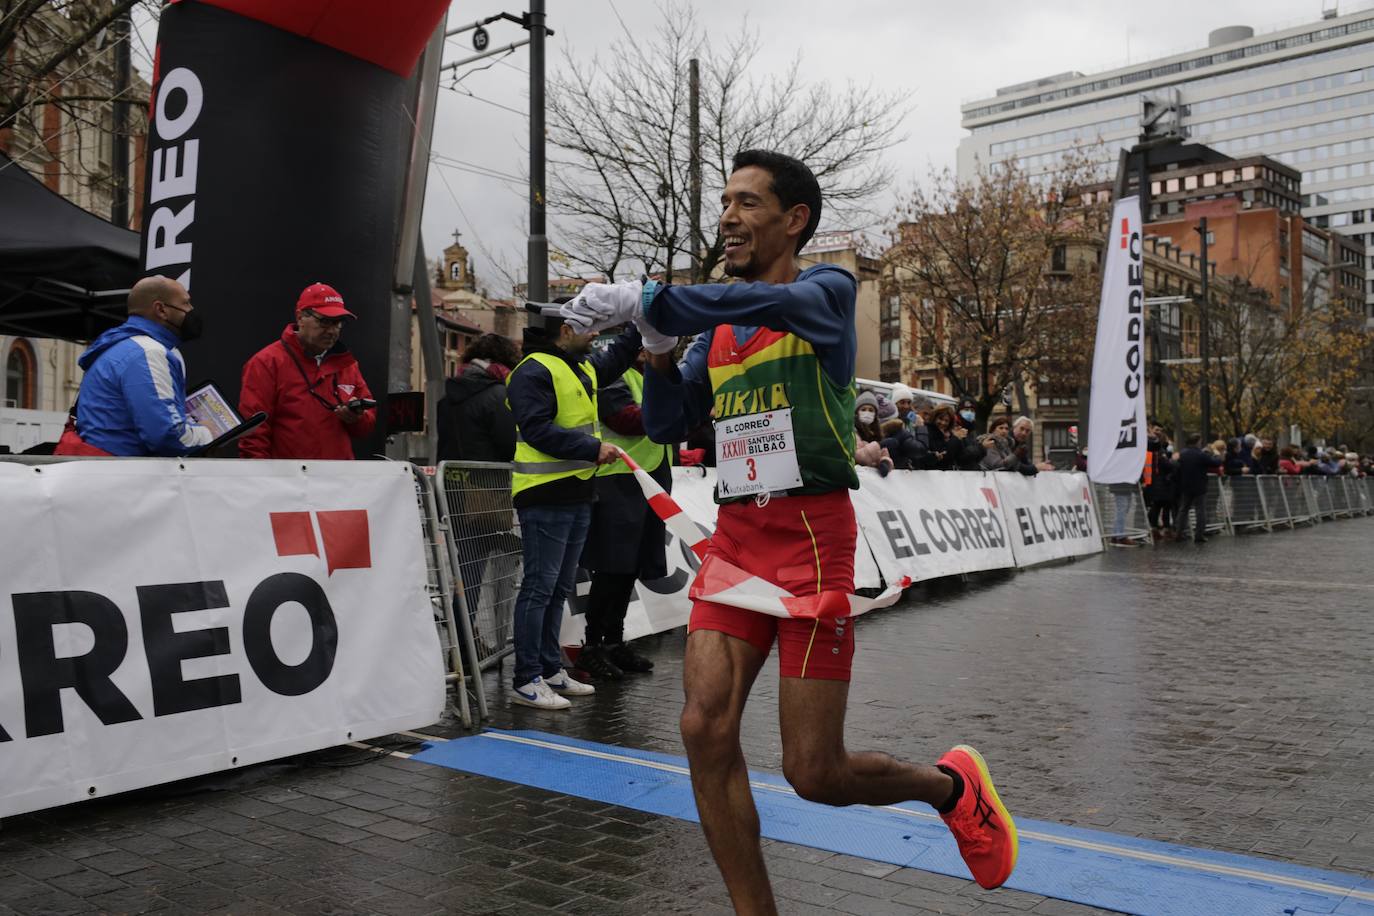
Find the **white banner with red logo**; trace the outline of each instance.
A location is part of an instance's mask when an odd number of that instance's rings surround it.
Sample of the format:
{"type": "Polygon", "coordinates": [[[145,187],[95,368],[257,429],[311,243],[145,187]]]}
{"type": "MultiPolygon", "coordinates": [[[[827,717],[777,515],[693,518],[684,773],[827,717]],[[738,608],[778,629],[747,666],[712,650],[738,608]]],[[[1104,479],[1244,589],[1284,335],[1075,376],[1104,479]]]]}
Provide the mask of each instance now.
{"type": "MultiPolygon", "coordinates": [[[[855,589],[879,589],[909,578],[912,582],[965,573],[1022,566],[1101,551],[1102,545],[1085,475],[1047,472],[1030,478],[1011,473],[894,471],[885,478],[868,468],[859,468],[861,488],[851,493],[860,532],[855,555],[855,589]]],[[[690,589],[701,565],[688,542],[669,531],[667,551],[668,577],[637,584],[625,621],[626,640],[686,626],[690,613],[690,589]]],[[[671,498],[704,537],[714,530],[717,507],[713,500],[714,470],[699,468],[675,468],[671,498]]],[[[565,615],[560,642],[567,647],[583,642],[586,581],[585,572],[576,598],[565,615]]],[[[734,585],[748,598],[768,602],[780,599],[774,588],[734,585]]]]}
{"type": "Polygon", "coordinates": [[[915,581],[1012,566],[1013,560],[1006,523],[1001,509],[996,478],[1003,475],[982,472],[896,471],[883,478],[866,468],[861,468],[861,488],[851,493],[860,525],[879,567],[889,581],[905,575],[915,581]]]}
{"type": "Polygon", "coordinates": [[[445,691],[442,661],[426,580],[418,505],[409,465],[383,462],[191,461],[149,460],[65,462],[35,467],[0,462],[0,501],[6,516],[0,531],[0,817],[355,741],[434,722],[442,713],[445,691]]]}
{"type": "Polygon", "coordinates": [[[1092,501],[1092,488],[1086,475],[1079,473],[1044,473],[1031,477],[1005,473],[998,475],[998,489],[1003,505],[1016,565],[1022,567],[1054,560],[1102,552],[1102,536],[1092,501]]]}
{"type": "Polygon", "coordinates": [[[1104,483],[1134,483],[1140,479],[1146,451],[1145,409],[1143,375],[1144,341],[1143,241],[1140,199],[1133,195],[1115,202],[1108,234],[1092,371],[1088,436],[1088,474],[1093,481],[1104,483]]]}

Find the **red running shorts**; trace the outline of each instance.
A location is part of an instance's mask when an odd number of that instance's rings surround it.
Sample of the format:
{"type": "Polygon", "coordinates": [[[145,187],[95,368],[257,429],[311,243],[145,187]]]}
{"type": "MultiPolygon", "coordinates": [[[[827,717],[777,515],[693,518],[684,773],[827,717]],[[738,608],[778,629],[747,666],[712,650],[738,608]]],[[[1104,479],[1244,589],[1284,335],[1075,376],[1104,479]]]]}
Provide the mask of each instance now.
{"type": "MultiPolygon", "coordinates": [[[[721,505],[709,552],[800,597],[825,591],[853,592],[857,525],[848,490],[822,494],[771,498],[762,508],[752,500],[721,505]]],[[[841,621],[786,619],[698,599],[693,603],[688,631],[713,630],[744,640],[766,656],[777,638],[781,676],[849,681],[855,645],[852,618],[841,621]]]]}

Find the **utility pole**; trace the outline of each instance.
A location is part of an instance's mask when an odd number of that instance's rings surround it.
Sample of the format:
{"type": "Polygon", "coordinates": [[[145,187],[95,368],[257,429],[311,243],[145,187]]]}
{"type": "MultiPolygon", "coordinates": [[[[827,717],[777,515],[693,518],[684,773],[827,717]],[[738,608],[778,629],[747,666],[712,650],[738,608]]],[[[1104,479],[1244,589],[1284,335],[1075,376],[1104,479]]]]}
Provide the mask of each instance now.
{"type": "Polygon", "coordinates": [[[528,252],[527,299],[544,303],[548,298],[548,244],[546,232],[545,117],[545,0],[530,0],[527,25],[530,35],[530,109],[529,113],[530,199],[528,252]]]}
{"type": "Polygon", "coordinates": [[[112,109],[112,138],[111,163],[113,190],[111,208],[111,222],[122,228],[128,228],[130,187],[129,172],[129,105],[128,98],[132,77],[130,39],[132,27],[130,13],[126,12],[111,23],[115,44],[114,99],[112,109]]]}
{"type": "Polygon", "coordinates": [[[689,62],[689,106],[690,128],[689,132],[690,152],[689,166],[690,176],[690,192],[689,209],[691,248],[691,283],[704,282],[705,278],[701,276],[703,241],[701,231],[701,174],[702,166],[700,144],[699,60],[693,57],[689,62]]]}
{"type": "Polygon", "coordinates": [[[1202,373],[1200,395],[1202,437],[1206,443],[1211,441],[1210,343],[1209,314],[1209,249],[1207,217],[1200,217],[1198,227],[1194,230],[1200,234],[1200,289],[1201,297],[1199,305],[1200,345],[1201,369],[1202,373]]]}

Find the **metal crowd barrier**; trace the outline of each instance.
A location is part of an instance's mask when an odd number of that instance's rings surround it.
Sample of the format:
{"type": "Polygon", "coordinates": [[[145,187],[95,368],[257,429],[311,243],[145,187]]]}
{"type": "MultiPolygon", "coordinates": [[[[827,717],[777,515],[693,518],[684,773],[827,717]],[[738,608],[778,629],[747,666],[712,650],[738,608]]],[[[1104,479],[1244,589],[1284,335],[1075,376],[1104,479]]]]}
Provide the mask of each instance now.
{"type": "Polygon", "coordinates": [[[1104,540],[1110,543],[1114,539],[1124,539],[1131,542],[1153,543],[1153,535],[1149,522],[1147,509],[1140,484],[1106,484],[1094,483],[1094,503],[1098,510],[1099,524],[1104,540]]]}
{"type": "Polygon", "coordinates": [[[1374,514],[1374,478],[1346,478],[1347,485],[1350,489],[1352,508],[1355,514],[1362,515],[1374,514]]]}
{"type": "Polygon", "coordinates": [[[1321,516],[1315,490],[1311,483],[1312,478],[1307,476],[1290,476],[1282,478],[1285,484],[1291,483],[1289,498],[1294,504],[1294,513],[1296,519],[1300,510],[1303,520],[1314,525],[1321,523],[1321,516]]]}
{"type": "Polygon", "coordinates": [[[1208,535],[1233,533],[1230,518],[1230,504],[1227,491],[1223,484],[1224,478],[1209,475],[1205,497],[1207,520],[1205,530],[1208,535]]]}
{"type": "MultiPolygon", "coordinates": [[[[1253,529],[1271,531],[1282,526],[1293,528],[1300,524],[1318,524],[1324,520],[1374,515],[1374,477],[1298,475],[1242,475],[1225,477],[1209,477],[1206,497],[1207,533],[1233,533],[1253,529]]],[[[1139,488],[1134,485],[1105,485],[1094,483],[1094,489],[1104,541],[1118,536],[1147,542],[1150,533],[1139,488]]],[[[1185,532],[1194,530],[1189,523],[1185,532]]]]}
{"type": "Polygon", "coordinates": [[[454,575],[459,609],[473,636],[476,669],[482,672],[513,652],[514,607],[522,573],[522,546],[511,494],[511,465],[502,463],[458,461],[444,461],[437,466],[436,483],[441,488],[443,517],[449,533],[449,556],[454,575]]]}
{"type": "Polygon", "coordinates": [[[1287,491],[1282,478],[1270,475],[1262,475],[1254,478],[1259,497],[1262,515],[1266,521],[1265,530],[1272,531],[1275,525],[1286,525],[1291,529],[1297,520],[1287,498],[1287,491]]]}
{"type": "Polygon", "coordinates": [[[1266,511],[1259,478],[1255,476],[1224,477],[1222,486],[1232,531],[1258,527],[1267,530],[1272,530],[1273,520],[1266,511]]]}
{"type": "Polygon", "coordinates": [[[448,545],[450,541],[436,503],[432,479],[434,468],[411,466],[421,515],[427,588],[444,657],[446,681],[452,685],[457,703],[457,711],[465,727],[471,728],[473,723],[467,695],[469,688],[473,691],[481,718],[486,718],[485,698],[470,633],[462,620],[455,615],[453,600],[455,594],[448,545]],[[463,656],[465,650],[468,657],[466,665],[463,656]],[[473,676],[468,678],[469,666],[473,676]]]}

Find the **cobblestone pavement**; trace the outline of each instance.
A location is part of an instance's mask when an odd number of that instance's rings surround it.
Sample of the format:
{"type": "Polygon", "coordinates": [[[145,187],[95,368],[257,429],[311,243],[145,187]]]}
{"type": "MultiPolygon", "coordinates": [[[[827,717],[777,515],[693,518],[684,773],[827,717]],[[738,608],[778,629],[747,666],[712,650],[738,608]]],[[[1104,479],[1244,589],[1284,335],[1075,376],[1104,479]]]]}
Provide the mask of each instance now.
{"type": "MultiPolygon", "coordinates": [[[[1374,519],[1334,522],[1306,530],[1112,552],[1073,564],[918,587],[900,607],[861,620],[849,725],[849,744],[928,762],[953,743],[969,741],[984,751],[1015,814],[1374,876],[1374,732],[1371,727],[1374,583],[1368,558],[1374,519]]],[[[724,914],[729,906],[696,825],[353,749],[336,749],[273,765],[7,820],[0,827],[0,913],[411,913],[724,914]]],[[[796,914],[1091,913],[1089,908],[1015,891],[984,892],[970,882],[773,842],[766,850],[783,911],[796,914]]],[[[678,632],[642,641],[659,667],[557,714],[510,707],[489,675],[494,726],[538,729],[632,747],[682,753],[677,728],[683,636],[678,632]]],[[[755,689],[744,728],[751,767],[779,770],[775,665],[769,664],[755,689]]],[[[407,750],[407,738],[395,736],[373,743],[407,750]]],[[[452,723],[439,723],[432,734],[461,735],[452,723]]]]}

